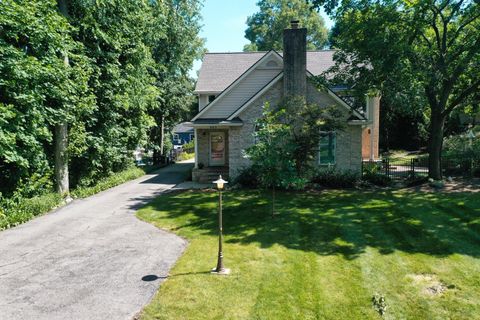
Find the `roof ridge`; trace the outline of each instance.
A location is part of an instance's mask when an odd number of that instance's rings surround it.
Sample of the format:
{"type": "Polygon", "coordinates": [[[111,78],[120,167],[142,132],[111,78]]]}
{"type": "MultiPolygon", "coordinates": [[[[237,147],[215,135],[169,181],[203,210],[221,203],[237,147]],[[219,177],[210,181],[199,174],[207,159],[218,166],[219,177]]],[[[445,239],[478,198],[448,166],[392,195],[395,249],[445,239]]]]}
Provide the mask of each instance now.
{"type": "Polygon", "coordinates": [[[238,51],[234,51],[232,52],[207,52],[204,54],[258,54],[256,53],[260,54],[270,52],[268,51],[254,51],[244,52],[238,51]]]}
{"type": "MultiPolygon", "coordinates": [[[[279,53],[284,51],[279,51],[272,49],[273,50],[265,51],[248,51],[246,52],[242,51],[238,51],[226,52],[228,51],[222,52],[207,52],[204,54],[258,54],[267,53],[270,51],[275,51],[279,53]]],[[[308,50],[305,52],[321,52],[338,51],[338,49],[323,49],[319,50],[308,50]]]]}

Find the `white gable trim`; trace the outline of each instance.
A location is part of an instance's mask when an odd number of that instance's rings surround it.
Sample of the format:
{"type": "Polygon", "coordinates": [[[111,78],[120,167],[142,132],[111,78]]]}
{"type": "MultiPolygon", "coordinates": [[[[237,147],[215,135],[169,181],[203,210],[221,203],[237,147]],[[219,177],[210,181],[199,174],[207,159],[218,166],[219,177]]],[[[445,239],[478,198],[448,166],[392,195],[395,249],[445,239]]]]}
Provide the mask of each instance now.
{"type": "Polygon", "coordinates": [[[219,95],[217,96],[215,100],[214,100],[202,109],[191,121],[194,121],[201,117],[206,111],[212,108],[212,106],[215,106],[217,102],[231,90],[239,83],[242,81],[261,64],[270,57],[275,55],[276,56],[281,60],[281,56],[277,55],[279,54],[272,50],[268,52],[254,64],[245,72],[231,84],[219,95]]]}
{"type": "Polygon", "coordinates": [[[249,106],[260,96],[268,90],[283,77],[283,72],[282,72],[273,79],[265,86],[253,96],[248,100],[238,109],[231,115],[226,119],[228,120],[232,120],[236,117],[244,110],[249,106]]]}
{"type": "Polygon", "coordinates": [[[343,106],[353,113],[356,116],[360,119],[363,120],[364,116],[350,106],[342,99],[336,94],[334,92],[327,88],[327,91],[330,97],[331,97],[339,104],[343,106]]]}

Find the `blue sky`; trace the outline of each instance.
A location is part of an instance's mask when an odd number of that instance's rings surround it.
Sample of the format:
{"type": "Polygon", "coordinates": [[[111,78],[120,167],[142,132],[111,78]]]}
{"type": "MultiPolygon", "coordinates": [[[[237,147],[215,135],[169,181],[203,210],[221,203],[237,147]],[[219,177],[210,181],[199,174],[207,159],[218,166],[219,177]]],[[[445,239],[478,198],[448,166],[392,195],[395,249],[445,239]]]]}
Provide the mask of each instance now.
{"type": "MultiPolygon", "coordinates": [[[[206,47],[209,52],[233,52],[242,51],[244,45],[248,43],[248,40],[244,38],[247,17],[258,11],[256,4],[258,0],[205,0],[203,10],[202,8],[203,26],[201,36],[206,39],[206,47]]],[[[196,73],[202,62],[196,61],[191,72],[191,76],[196,78],[196,73]]],[[[332,21],[326,15],[322,13],[328,28],[332,27],[332,21]]]]}

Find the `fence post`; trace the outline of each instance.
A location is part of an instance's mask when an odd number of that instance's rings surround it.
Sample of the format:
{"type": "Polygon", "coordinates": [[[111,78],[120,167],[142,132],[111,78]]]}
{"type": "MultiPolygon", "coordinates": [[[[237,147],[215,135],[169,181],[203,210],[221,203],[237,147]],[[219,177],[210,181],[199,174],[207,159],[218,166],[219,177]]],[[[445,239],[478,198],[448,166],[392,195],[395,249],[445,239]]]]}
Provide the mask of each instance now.
{"type": "Polygon", "coordinates": [[[415,177],[415,160],[413,157],[411,160],[411,176],[413,180],[415,177]]]}
{"type": "Polygon", "coordinates": [[[390,177],[390,169],[389,160],[387,157],[385,160],[384,158],[385,168],[385,173],[387,177],[390,177]]]}

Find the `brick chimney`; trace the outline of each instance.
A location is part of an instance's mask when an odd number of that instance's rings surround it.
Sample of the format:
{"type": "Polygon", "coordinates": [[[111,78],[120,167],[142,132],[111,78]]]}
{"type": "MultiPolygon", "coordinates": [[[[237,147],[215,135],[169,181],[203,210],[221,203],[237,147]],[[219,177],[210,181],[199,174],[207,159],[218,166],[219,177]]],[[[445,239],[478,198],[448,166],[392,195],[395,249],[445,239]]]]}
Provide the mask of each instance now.
{"type": "Polygon", "coordinates": [[[306,96],[306,40],[307,28],[299,28],[299,21],[296,20],[291,22],[291,27],[284,30],[283,44],[284,46],[283,56],[284,64],[284,96],[306,96]]]}

